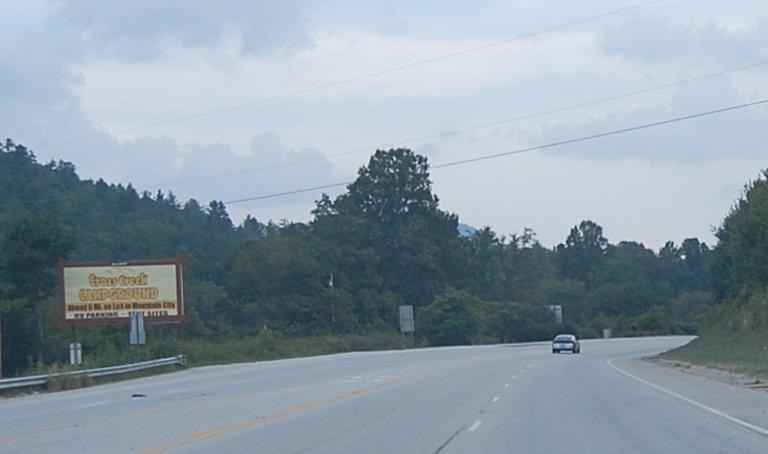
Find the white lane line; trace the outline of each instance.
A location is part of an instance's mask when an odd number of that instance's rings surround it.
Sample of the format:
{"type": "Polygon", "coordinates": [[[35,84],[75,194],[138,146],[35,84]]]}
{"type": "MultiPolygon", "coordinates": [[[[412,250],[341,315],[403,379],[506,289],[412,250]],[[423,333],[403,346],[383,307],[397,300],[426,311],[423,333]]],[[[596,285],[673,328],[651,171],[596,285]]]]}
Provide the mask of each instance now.
{"type": "Polygon", "coordinates": [[[509,383],[505,383],[504,388],[509,388],[509,383]]]}
{"type": "Polygon", "coordinates": [[[632,379],[685,402],[699,408],[714,414],[733,423],[761,434],[768,436],[768,429],[755,425],[711,407],[667,389],[645,380],[621,369],[613,364],[609,359],[606,364],[616,371],[632,379]]]}
{"type": "Polygon", "coordinates": [[[496,396],[497,397],[493,397],[492,402],[495,403],[499,401],[500,399],[500,397],[496,396]]]}
{"type": "Polygon", "coordinates": [[[477,430],[482,423],[482,421],[480,420],[476,420],[468,429],[469,432],[473,432],[477,430]]]}

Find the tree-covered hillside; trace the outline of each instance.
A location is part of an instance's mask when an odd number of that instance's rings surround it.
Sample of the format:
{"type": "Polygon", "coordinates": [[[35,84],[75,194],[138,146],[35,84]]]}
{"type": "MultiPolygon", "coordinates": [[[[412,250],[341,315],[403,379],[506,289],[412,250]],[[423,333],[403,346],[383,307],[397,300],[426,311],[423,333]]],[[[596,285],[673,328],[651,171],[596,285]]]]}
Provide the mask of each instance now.
{"type": "MultiPolygon", "coordinates": [[[[541,246],[532,230],[502,236],[486,227],[469,236],[459,235],[457,215],[443,211],[432,189],[427,159],[407,149],[377,150],[343,194],[333,199],[324,194],[316,203],[311,223],[261,223],[251,217],[235,227],[221,202],[178,201],[172,194],[139,192],[132,187],[79,179],[73,164],[65,162],[38,163],[31,151],[8,140],[0,151],[0,305],[4,374],[15,374],[63,361],[72,331],[57,324],[55,265],[58,259],[118,261],[185,256],[185,290],[188,321],[180,327],[159,327],[152,332],[153,354],[175,353],[186,340],[213,345],[238,339],[264,343],[265,333],[285,338],[397,333],[397,305],[415,305],[417,337],[421,343],[441,344],[545,339],[560,331],[573,331],[583,336],[597,336],[602,328],[611,328],[617,336],[695,331],[702,314],[714,301],[709,287],[712,253],[707,245],[691,238],[678,245],[669,242],[658,252],[634,242],[610,243],[599,224],[585,219],[574,226],[562,244],[552,249],[541,246]],[[565,322],[557,325],[547,305],[563,305],[565,322]]],[[[97,364],[119,358],[127,349],[124,327],[79,328],[87,357],[97,364]]]]}
{"type": "Polygon", "coordinates": [[[715,366],[768,379],[768,299],[768,171],[764,171],[759,177],[745,186],[742,195],[735,203],[716,232],[718,243],[712,258],[712,285],[717,302],[703,326],[699,338],[683,348],[668,354],[670,358],[715,366]]]}

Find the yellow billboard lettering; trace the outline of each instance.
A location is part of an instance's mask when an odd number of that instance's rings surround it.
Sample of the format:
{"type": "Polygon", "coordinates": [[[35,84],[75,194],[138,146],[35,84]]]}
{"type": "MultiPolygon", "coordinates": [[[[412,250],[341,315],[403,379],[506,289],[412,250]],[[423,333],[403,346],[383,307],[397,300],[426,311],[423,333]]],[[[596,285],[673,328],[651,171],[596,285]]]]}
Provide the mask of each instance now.
{"type": "Polygon", "coordinates": [[[133,287],[144,287],[148,285],[148,275],[145,273],[141,273],[135,276],[121,275],[118,279],[120,286],[133,287]]]}
{"type": "Polygon", "coordinates": [[[117,278],[105,277],[98,276],[95,274],[89,274],[89,285],[92,287],[113,287],[117,285],[117,278]]]}

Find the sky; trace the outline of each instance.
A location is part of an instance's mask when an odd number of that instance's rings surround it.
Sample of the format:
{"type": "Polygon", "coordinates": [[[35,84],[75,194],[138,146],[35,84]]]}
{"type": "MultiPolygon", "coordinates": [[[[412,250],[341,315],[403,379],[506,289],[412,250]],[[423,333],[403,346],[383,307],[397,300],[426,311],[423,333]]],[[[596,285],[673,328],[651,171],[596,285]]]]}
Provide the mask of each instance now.
{"type": "MultiPolygon", "coordinates": [[[[140,190],[173,192],[180,200],[227,201],[351,181],[376,148],[407,147],[427,156],[433,165],[551,143],[768,98],[768,63],[768,43],[768,4],[763,0],[662,0],[648,3],[641,0],[336,1],[144,0],[105,2],[98,0],[13,0],[0,3],[0,14],[7,19],[0,30],[0,135],[31,147],[41,163],[53,159],[74,162],[81,177],[132,185],[140,190]],[[599,103],[595,101],[637,91],[642,93],[599,103]],[[674,84],[721,72],[728,74],[674,84]]],[[[696,237],[713,245],[713,233],[748,182],[768,166],[765,142],[768,111],[765,105],[621,135],[431,171],[441,208],[457,214],[463,223],[509,235],[531,227],[546,247],[563,242],[571,227],[587,218],[601,224],[610,242],[637,241],[657,250],[667,241],[696,237]]],[[[262,221],[307,221],[320,191],[227,205],[236,224],[249,214],[262,221]]],[[[344,188],[326,190],[334,196],[344,188]]]]}

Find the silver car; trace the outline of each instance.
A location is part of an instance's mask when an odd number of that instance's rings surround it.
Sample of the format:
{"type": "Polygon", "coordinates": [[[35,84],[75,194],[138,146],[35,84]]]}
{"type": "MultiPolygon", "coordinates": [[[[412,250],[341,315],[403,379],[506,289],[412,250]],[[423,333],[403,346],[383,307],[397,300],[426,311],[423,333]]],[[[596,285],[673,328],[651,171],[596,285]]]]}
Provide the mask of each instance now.
{"type": "Polygon", "coordinates": [[[580,344],[575,335],[567,334],[562,334],[556,336],[552,343],[552,353],[559,353],[563,351],[569,351],[574,354],[580,353],[580,344]]]}

